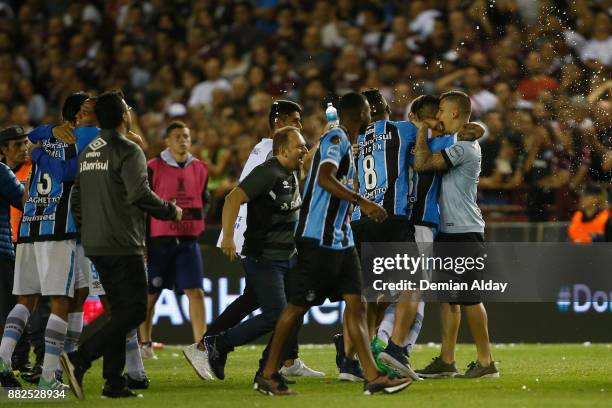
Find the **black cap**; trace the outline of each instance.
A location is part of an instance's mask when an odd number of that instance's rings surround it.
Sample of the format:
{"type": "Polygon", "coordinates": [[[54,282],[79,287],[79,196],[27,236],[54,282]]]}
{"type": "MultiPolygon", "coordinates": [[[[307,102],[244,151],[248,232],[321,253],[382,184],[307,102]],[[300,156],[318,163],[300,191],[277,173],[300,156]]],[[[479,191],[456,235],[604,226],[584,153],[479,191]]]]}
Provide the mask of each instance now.
{"type": "Polygon", "coordinates": [[[0,143],[4,143],[12,140],[16,140],[21,139],[26,137],[27,135],[24,129],[20,126],[11,126],[0,131],[0,143]]]}

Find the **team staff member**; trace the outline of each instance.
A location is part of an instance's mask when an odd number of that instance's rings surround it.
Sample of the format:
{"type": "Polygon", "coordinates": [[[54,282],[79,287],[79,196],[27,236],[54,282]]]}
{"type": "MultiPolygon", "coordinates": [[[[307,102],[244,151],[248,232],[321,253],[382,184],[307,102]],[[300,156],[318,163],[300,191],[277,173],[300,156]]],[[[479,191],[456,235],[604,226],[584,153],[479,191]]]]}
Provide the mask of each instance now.
{"type": "MultiPolygon", "coordinates": [[[[270,137],[262,139],[253,149],[245,165],[240,177],[240,181],[244,180],[254,168],[271,158],[273,154],[273,138],[274,132],[286,126],[290,126],[302,129],[301,117],[302,109],[300,105],[288,100],[277,100],[272,103],[268,117],[268,122],[270,130],[270,137]]],[[[247,276],[244,291],[208,326],[205,336],[211,336],[219,334],[235,326],[259,307],[258,301],[250,281],[247,276]]],[[[299,347],[297,341],[292,346],[281,371],[282,375],[296,376],[319,377],[325,374],[308,367],[299,357],[299,347]]],[[[189,362],[203,379],[212,379],[207,367],[207,358],[205,352],[204,337],[196,346],[187,348],[185,356],[189,362]]],[[[242,204],[235,225],[234,238],[236,253],[240,254],[242,250],[247,219],[247,204],[242,204]]],[[[312,159],[312,155],[316,149],[312,148],[304,160],[303,170],[308,171],[312,159]]],[[[221,246],[223,235],[223,230],[218,239],[217,247],[221,246]]]]}
{"type": "MultiPolygon", "coordinates": [[[[10,206],[23,209],[22,199],[24,191],[24,187],[17,179],[9,167],[0,162],[0,322],[3,328],[8,314],[15,304],[12,291],[15,261],[15,251],[12,240],[10,217],[10,206]]],[[[9,370],[4,370],[0,369],[0,384],[5,387],[20,387],[19,383],[15,378],[9,365],[9,370]]],[[[14,128],[4,129],[0,134],[1,140],[5,140],[15,135],[14,128]]]]}
{"type": "Polygon", "coordinates": [[[94,360],[104,355],[103,377],[107,380],[102,394],[109,397],[130,397],[135,395],[126,385],[122,374],[125,363],[125,353],[117,351],[124,349],[126,333],[137,327],[146,317],[146,278],[144,258],[145,213],[161,219],[181,221],[182,210],[173,204],[160,199],[149,187],[146,163],[143,151],[125,136],[130,126],[129,109],[120,92],[107,92],[96,99],[95,113],[101,128],[100,137],[90,144],[80,155],[79,171],[71,195],[71,207],[76,224],[80,232],[85,255],[91,259],[99,275],[110,305],[110,320],[93,336],[86,341],[74,353],[62,353],[61,360],[65,376],[77,398],[83,399],[83,376],[94,360]]]}
{"type": "Polygon", "coordinates": [[[190,154],[191,140],[189,128],[182,122],[172,122],[167,128],[164,137],[167,147],[160,155],[148,162],[149,180],[152,190],[164,200],[176,200],[177,205],[183,209],[183,217],[180,223],[152,218],[150,222],[150,236],[147,244],[148,266],[148,295],[147,318],[140,327],[141,340],[144,345],[151,341],[152,322],[155,305],[161,291],[165,288],[178,290],[185,293],[189,301],[189,312],[194,340],[199,342],[206,329],[203,283],[203,266],[200,249],[197,239],[204,229],[205,206],[209,200],[207,191],[208,173],[208,166],[190,154]]]}
{"type": "MultiPolygon", "coordinates": [[[[485,223],[476,201],[478,179],[481,167],[481,150],[477,141],[464,139],[459,135],[458,142],[438,153],[432,153],[427,142],[429,129],[438,126],[425,122],[420,125],[415,148],[415,169],[420,172],[433,171],[443,171],[439,200],[440,214],[440,234],[435,238],[438,243],[462,243],[458,254],[454,247],[442,246],[435,248],[437,257],[454,256],[470,256],[475,258],[484,254],[484,231],[485,223]]],[[[468,293],[448,303],[453,307],[463,306],[477,350],[477,361],[471,362],[466,373],[457,377],[467,378],[499,377],[499,373],[492,358],[488,332],[488,323],[486,311],[478,293],[468,293]]],[[[471,103],[468,95],[458,91],[449,91],[440,96],[439,108],[436,118],[446,133],[457,133],[467,125],[471,114],[471,103]]],[[[454,322],[451,326],[448,321],[442,320],[443,339],[441,355],[418,374],[434,374],[441,371],[452,372],[455,365],[455,350],[459,325],[454,322]]],[[[475,274],[466,273],[460,277],[466,281],[476,279],[475,274]]]]}
{"type": "Polygon", "coordinates": [[[273,157],[255,168],[226,198],[223,213],[224,234],[221,249],[231,259],[236,259],[236,250],[232,228],[238,215],[240,204],[248,203],[247,226],[242,254],[246,257],[242,260],[247,278],[251,283],[263,312],[217,336],[204,337],[210,365],[217,378],[223,379],[227,354],[236,347],[246,344],[273,330],[279,315],[286,305],[286,281],[288,273],[295,265],[295,247],[294,232],[297,224],[301,202],[297,172],[303,164],[304,157],[308,152],[305,142],[297,127],[287,127],[279,130],[273,135],[273,157]]]}
{"type": "MultiPolygon", "coordinates": [[[[31,161],[28,158],[28,149],[29,145],[26,134],[23,128],[19,126],[13,126],[3,130],[0,134],[0,151],[4,157],[3,161],[11,170],[15,175],[18,181],[25,187],[28,178],[32,167],[31,161]]],[[[13,369],[20,371],[22,376],[30,374],[32,368],[29,364],[29,353],[30,343],[27,335],[22,336],[15,349],[12,359],[12,365],[13,369]]],[[[20,209],[10,206],[10,218],[13,244],[17,242],[17,240],[22,212],[20,209]]],[[[0,327],[4,327],[4,319],[13,306],[16,299],[12,294],[12,282],[10,286],[7,290],[7,296],[3,298],[3,305],[10,303],[9,307],[0,306],[0,327]]],[[[37,360],[40,360],[41,365],[44,352],[44,339],[41,340],[43,347],[36,348],[37,354],[37,360]]],[[[46,317],[48,317],[49,312],[47,304],[46,308],[46,317]]],[[[37,313],[41,311],[39,306],[37,313]]]]}

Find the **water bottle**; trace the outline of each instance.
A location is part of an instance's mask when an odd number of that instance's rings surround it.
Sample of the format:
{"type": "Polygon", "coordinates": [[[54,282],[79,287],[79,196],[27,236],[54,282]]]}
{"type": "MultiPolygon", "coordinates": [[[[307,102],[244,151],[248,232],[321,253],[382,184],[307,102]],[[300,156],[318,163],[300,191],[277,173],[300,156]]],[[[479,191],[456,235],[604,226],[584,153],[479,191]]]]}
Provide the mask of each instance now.
{"type": "Polygon", "coordinates": [[[337,110],[333,105],[331,102],[327,104],[327,108],[325,112],[327,121],[331,126],[331,127],[335,127],[339,125],[337,110]]]}

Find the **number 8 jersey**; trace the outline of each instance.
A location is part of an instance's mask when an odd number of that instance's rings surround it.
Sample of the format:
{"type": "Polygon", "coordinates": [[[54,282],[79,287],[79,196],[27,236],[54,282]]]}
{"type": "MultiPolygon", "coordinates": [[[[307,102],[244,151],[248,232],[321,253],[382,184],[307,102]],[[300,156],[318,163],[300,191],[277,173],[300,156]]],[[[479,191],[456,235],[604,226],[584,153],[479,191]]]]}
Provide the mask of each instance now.
{"type": "MultiPolygon", "coordinates": [[[[360,195],[383,206],[390,216],[400,216],[405,217],[409,215],[411,206],[410,199],[413,195],[412,189],[414,174],[410,159],[411,151],[414,147],[418,129],[409,121],[398,121],[380,120],[370,124],[364,133],[357,138],[358,152],[357,169],[360,195]]],[[[352,214],[352,221],[357,221],[361,219],[361,213],[358,206],[352,214]]]]}
{"type": "MultiPolygon", "coordinates": [[[[28,199],[25,204],[19,231],[18,243],[64,240],[76,238],[76,228],[69,207],[69,197],[73,181],[63,181],[63,174],[56,174],[43,171],[33,162],[28,199]]],[[[44,141],[42,146],[49,156],[65,160],[69,160],[76,155],[75,145],[69,145],[62,141],[52,138],[44,141]]]]}

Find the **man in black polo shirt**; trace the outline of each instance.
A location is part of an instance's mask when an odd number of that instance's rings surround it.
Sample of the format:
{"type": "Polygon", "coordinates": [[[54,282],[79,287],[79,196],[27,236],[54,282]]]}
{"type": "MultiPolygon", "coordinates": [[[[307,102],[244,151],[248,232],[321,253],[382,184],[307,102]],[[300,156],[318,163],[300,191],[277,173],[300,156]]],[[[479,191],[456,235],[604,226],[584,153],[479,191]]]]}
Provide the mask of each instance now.
{"type": "Polygon", "coordinates": [[[224,234],[220,249],[232,260],[237,257],[233,234],[234,228],[240,205],[248,202],[247,226],[242,254],[246,257],[242,260],[247,278],[251,283],[257,297],[262,313],[216,336],[208,336],[204,338],[210,366],[214,374],[220,379],[224,378],[224,369],[228,353],[238,346],[246,344],[273,330],[279,316],[286,305],[285,280],[288,272],[296,263],[294,233],[298,221],[301,199],[296,171],[302,167],[308,148],[297,127],[283,127],[276,132],[273,139],[273,157],[257,167],[226,197],[222,219],[224,234]]]}

